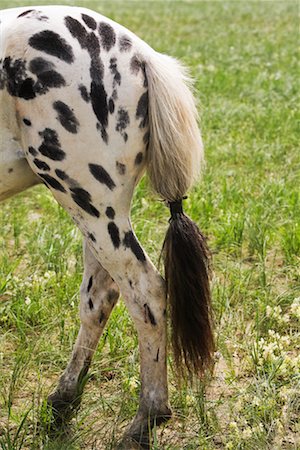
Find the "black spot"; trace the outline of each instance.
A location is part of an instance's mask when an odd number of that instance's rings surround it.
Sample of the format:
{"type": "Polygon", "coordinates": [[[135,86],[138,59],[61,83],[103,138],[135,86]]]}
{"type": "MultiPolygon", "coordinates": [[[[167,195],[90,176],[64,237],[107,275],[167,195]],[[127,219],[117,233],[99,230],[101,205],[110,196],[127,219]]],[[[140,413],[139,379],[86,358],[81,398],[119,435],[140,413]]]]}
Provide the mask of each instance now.
{"type": "Polygon", "coordinates": [[[142,163],[143,159],[143,154],[144,153],[140,152],[136,155],[135,161],[135,165],[140,165],[142,163]]]}
{"type": "Polygon", "coordinates": [[[71,193],[71,195],[75,203],[92,216],[99,217],[100,215],[99,211],[90,203],[91,199],[91,195],[85,190],[79,187],[74,187],[70,189],[71,193]]]}
{"type": "Polygon", "coordinates": [[[108,173],[102,166],[94,164],[89,164],[89,169],[91,173],[94,177],[96,179],[101,183],[105,184],[110,190],[113,190],[116,186],[114,182],[108,173]]]}
{"type": "Polygon", "coordinates": [[[132,46],[132,42],[130,38],[128,36],[124,35],[119,38],[119,48],[121,52],[128,51],[130,50],[132,46]]]}
{"type": "Polygon", "coordinates": [[[59,73],[54,70],[56,66],[52,62],[48,61],[41,57],[37,57],[30,61],[29,66],[30,71],[36,75],[38,79],[34,86],[34,91],[38,94],[44,94],[48,92],[49,88],[59,88],[66,85],[64,78],[59,73]]]}
{"type": "Polygon", "coordinates": [[[37,94],[41,94],[46,93],[49,89],[47,88],[59,88],[63,86],[65,86],[66,83],[63,77],[57,72],[53,70],[51,71],[43,72],[38,75],[38,80],[40,84],[37,83],[35,86],[35,91],[37,94]]]}
{"type": "Polygon", "coordinates": [[[145,314],[145,323],[147,323],[149,319],[150,321],[150,323],[155,326],[157,324],[154,316],[150,308],[147,303],[144,304],[145,314]]]}
{"type": "Polygon", "coordinates": [[[91,298],[90,297],[88,302],[90,310],[93,310],[94,308],[94,306],[91,298]]]}
{"type": "Polygon", "coordinates": [[[25,118],[24,117],[23,122],[26,126],[31,126],[32,125],[30,120],[29,120],[25,118]]]}
{"type": "Polygon", "coordinates": [[[59,169],[55,169],[55,172],[59,179],[60,178],[62,180],[67,181],[65,180],[69,180],[69,176],[63,171],[59,169]]]}
{"type": "Polygon", "coordinates": [[[42,94],[48,91],[47,87],[48,88],[59,88],[66,85],[66,83],[62,75],[56,71],[54,70],[44,70],[37,74],[38,79],[38,83],[36,84],[35,89],[38,94],[42,94]]]}
{"type": "Polygon", "coordinates": [[[98,39],[94,32],[88,32],[82,24],[78,21],[69,16],[65,18],[66,25],[73,37],[77,39],[82,48],[87,50],[91,57],[90,73],[91,79],[91,84],[89,97],[85,89],[79,87],[82,96],[85,101],[91,100],[93,110],[100,124],[100,129],[103,140],[107,143],[108,137],[105,129],[108,124],[108,115],[107,94],[102,83],[103,73],[104,70],[103,65],[99,57],[100,48],[98,39]]]}
{"type": "Polygon", "coordinates": [[[117,68],[117,59],[118,58],[114,57],[110,59],[110,65],[109,67],[111,72],[113,76],[113,88],[117,87],[115,86],[121,84],[121,75],[117,68]]]}
{"type": "Polygon", "coordinates": [[[82,14],[82,18],[85,23],[90,29],[95,30],[97,26],[95,19],[88,15],[84,14],[82,14]]]}
{"type": "Polygon", "coordinates": [[[156,357],[154,361],[157,362],[159,361],[159,353],[160,349],[158,348],[156,357]]]}
{"type": "Polygon", "coordinates": [[[112,220],[114,220],[115,216],[115,210],[111,207],[107,207],[106,209],[106,213],[107,217],[111,219],[112,220]]]}
{"type": "Polygon", "coordinates": [[[66,85],[66,83],[62,75],[54,70],[55,65],[49,61],[47,61],[43,58],[38,57],[31,60],[29,64],[29,70],[37,76],[37,81],[34,86],[34,90],[36,94],[44,94],[49,91],[49,88],[59,88],[66,85]]]}
{"type": "Polygon", "coordinates": [[[128,136],[126,132],[123,131],[126,129],[130,122],[129,114],[128,113],[125,109],[120,107],[117,114],[116,131],[120,133],[124,139],[125,143],[127,140],[128,136]]]}
{"type": "Polygon", "coordinates": [[[68,105],[61,101],[57,101],[53,103],[53,108],[57,111],[58,115],[57,119],[58,119],[61,124],[65,129],[71,133],[76,134],[78,130],[79,123],[73,112],[68,105]]]}
{"type": "Polygon", "coordinates": [[[12,60],[11,57],[6,57],[3,61],[3,69],[1,75],[1,87],[5,84],[8,92],[11,96],[19,97],[28,100],[35,98],[36,95],[34,91],[34,83],[33,79],[28,77],[26,71],[26,62],[21,59],[12,60]]]}
{"type": "Polygon", "coordinates": [[[99,319],[99,323],[101,324],[105,318],[105,315],[103,311],[101,311],[99,319]]]}
{"type": "Polygon", "coordinates": [[[133,284],[131,279],[128,280],[128,281],[131,288],[132,290],[133,288],[133,284]]]}
{"type": "Polygon", "coordinates": [[[87,292],[89,292],[92,286],[93,282],[93,277],[92,275],[89,279],[88,285],[87,288],[87,292]]]}
{"type": "Polygon", "coordinates": [[[109,222],[108,227],[108,231],[111,238],[113,244],[115,248],[119,248],[120,244],[120,238],[119,229],[115,223],[113,222],[109,222]]]}
{"type": "Polygon", "coordinates": [[[103,140],[107,145],[108,143],[108,135],[106,129],[98,122],[96,125],[97,130],[99,130],[101,134],[101,136],[103,140]]]}
{"type": "Polygon", "coordinates": [[[32,10],[27,10],[18,15],[17,18],[23,17],[34,11],[35,10],[30,9],[32,10]]]}
{"type": "Polygon", "coordinates": [[[92,80],[97,83],[100,84],[102,81],[103,76],[104,72],[104,67],[102,62],[99,57],[99,53],[100,49],[99,46],[99,42],[98,45],[98,52],[93,52],[95,53],[91,56],[90,75],[92,80]]]}
{"type": "Polygon", "coordinates": [[[116,36],[112,26],[107,23],[103,22],[102,21],[99,25],[99,29],[100,41],[102,47],[107,51],[109,51],[115,44],[116,40],[116,36]]]}
{"type": "Polygon", "coordinates": [[[150,138],[150,132],[148,131],[144,134],[143,139],[143,141],[146,146],[147,147],[148,147],[150,138]]]}
{"type": "Polygon", "coordinates": [[[28,152],[33,156],[37,156],[38,154],[37,150],[35,149],[31,146],[28,148],[28,152]]]}
{"type": "Polygon", "coordinates": [[[36,94],[35,95],[34,84],[32,78],[28,78],[24,80],[24,81],[19,87],[18,97],[23,98],[26,100],[29,100],[35,98],[36,94]]]}
{"type": "Polygon", "coordinates": [[[50,62],[46,61],[42,58],[34,58],[29,64],[29,70],[37,76],[37,81],[35,81],[27,75],[26,68],[26,61],[19,59],[12,61],[10,56],[3,61],[3,73],[0,81],[2,80],[1,84],[3,84],[3,78],[4,76],[7,87],[7,89],[10,95],[23,98],[27,100],[35,98],[37,94],[44,94],[52,87],[60,87],[65,85],[65,81],[62,76],[52,69],[56,66],[50,62]]]}
{"type": "Polygon", "coordinates": [[[144,128],[148,123],[148,92],[144,92],[146,93],[143,93],[138,102],[136,113],[136,119],[142,119],[139,126],[140,128],[144,128]]]}
{"type": "Polygon", "coordinates": [[[65,157],[65,152],[61,149],[59,140],[56,131],[48,128],[47,128],[40,132],[39,131],[39,135],[43,138],[43,141],[39,148],[40,153],[49,158],[53,160],[62,161],[65,157]]]}
{"type": "Polygon", "coordinates": [[[113,114],[115,109],[115,104],[113,99],[111,98],[110,98],[108,103],[108,107],[110,114],[113,114]]]}
{"type": "Polygon", "coordinates": [[[107,94],[102,83],[99,83],[92,80],[91,85],[91,89],[90,96],[92,104],[93,110],[97,118],[104,129],[108,126],[108,111],[107,98],[107,94]]]}
{"type": "Polygon", "coordinates": [[[108,137],[105,129],[108,123],[108,116],[107,95],[102,82],[104,68],[102,63],[99,58],[100,48],[98,39],[94,32],[87,32],[78,20],[72,18],[69,15],[65,20],[66,25],[73,37],[77,39],[82,48],[86,49],[89,53],[91,58],[90,72],[91,80],[91,87],[89,97],[87,92],[81,88],[81,95],[85,101],[91,100],[93,110],[98,120],[101,125],[100,129],[103,140],[107,143],[108,137]]]}
{"type": "Polygon", "coordinates": [[[84,26],[77,20],[70,16],[65,17],[65,22],[66,26],[74,38],[78,40],[79,43],[82,48],[87,50],[92,58],[99,57],[100,48],[98,39],[94,32],[88,32],[84,26]]]}
{"type": "Polygon", "coordinates": [[[130,64],[130,68],[131,72],[135,75],[139,75],[138,74],[142,67],[143,69],[144,64],[139,58],[137,55],[134,55],[131,59],[130,64]]]}
{"type": "Polygon", "coordinates": [[[53,63],[41,57],[36,57],[30,61],[29,66],[30,71],[35,74],[38,75],[43,72],[47,72],[51,70],[55,67],[53,63]]]}
{"type": "Polygon", "coordinates": [[[90,101],[90,97],[86,87],[85,86],[81,84],[78,88],[80,92],[81,96],[82,97],[84,101],[88,103],[90,101]]]}
{"type": "Polygon", "coordinates": [[[31,36],[29,40],[29,45],[37,50],[41,51],[56,57],[68,63],[72,63],[74,61],[74,57],[72,47],[67,43],[65,39],[58,34],[50,30],[45,30],[31,36]]]}
{"type": "Polygon", "coordinates": [[[109,303],[114,303],[119,297],[119,292],[113,289],[110,289],[108,292],[108,294],[107,299],[109,303]]]}
{"type": "Polygon", "coordinates": [[[42,170],[49,171],[50,169],[49,165],[45,162],[35,158],[33,161],[33,162],[38,168],[38,169],[42,170]]]}
{"type": "Polygon", "coordinates": [[[87,49],[87,38],[89,34],[86,30],[84,26],[76,19],[70,16],[66,16],[68,17],[65,17],[65,22],[66,26],[74,38],[76,38],[81,46],[83,48],[87,49]]]}
{"type": "Polygon", "coordinates": [[[92,240],[92,242],[96,242],[96,238],[95,238],[94,234],[90,233],[88,233],[88,238],[92,240]]]}
{"type": "Polygon", "coordinates": [[[136,238],[132,231],[128,231],[127,233],[126,231],[123,241],[123,245],[126,247],[131,249],[131,250],[139,261],[144,262],[146,261],[146,258],[142,248],[136,238]]]}
{"type": "Polygon", "coordinates": [[[8,171],[8,173],[12,173],[13,172],[13,168],[9,168],[8,171]]]}
{"type": "Polygon", "coordinates": [[[126,172],[126,165],[117,161],[116,162],[116,166],[117,170],[120,175],[124,175],[126,172]]]}
{"type": "Polygon", "coordinates": [[[94,59],[101,68],[101,76],[103,76],[103,66],[99,58],[100,50],[99,40],[95,33],[94,32],[90,32],[87,36],[87,44],[86,42],[87,49],[92,59],[94,59]]]}
{"type": "Polygon", "coordinates": [[[65,188],[62,186],[60,182],[51,176],[47,174],[43,174],[39,173],[38,174],[46,183],[46,184],[50,186],[54,189],[62,192],[66,192],[65,188]]]}

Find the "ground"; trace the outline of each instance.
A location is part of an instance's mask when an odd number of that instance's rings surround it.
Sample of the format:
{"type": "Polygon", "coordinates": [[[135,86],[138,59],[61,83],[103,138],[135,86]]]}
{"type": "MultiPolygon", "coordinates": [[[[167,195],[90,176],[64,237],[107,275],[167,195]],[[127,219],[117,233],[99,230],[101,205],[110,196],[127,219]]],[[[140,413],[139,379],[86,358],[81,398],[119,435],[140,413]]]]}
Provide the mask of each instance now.
{"type": "MultiPolygon", "coordinates": [[[[215,374],[192,387],[183,383],[180,388],[169,357],[170,395],[175,417],[163,429],[154,431],[153,449],[250,449],[299,449],[299,349],[300,289],[299,257],[300,251],[300,174],[299,131],[296,121],[296,109],[299,104],[299,85],[297,73],[298,2],[98,2],[86,1],[83,5],[97,10],[128,27],[158,50],[180,58],[192,69],[201,111],[207,166],[202,180],[185,201],[185,209],[207,235],[213,255],[213,303],[218,351],[215,374]]],[[[39,186],[1,204],[0,215],[0,448],[4,450],[31,449],[111,449],[137,408],[139,388],[137,339],[133,325],[122,302],[117,306],[101,341],[88,379],[82,407],[70,430],[52,440],[48,430],[49,421],[44,402],[66,364],[79,326],[78,315],[79,287],[82,273],[81,236],[63,210],[58,206],[44,187],[39,186]]],[[[168,210],[149,191],[146,180],[142,180],[134,198],[132,215],[135,231],[156,264],[168,221],[168,210]]],[[[2,0],[1,7],[12,6],[12,1],[2,0]]],[[[15,7],[25,4],[15,0],[15,7]]]]}

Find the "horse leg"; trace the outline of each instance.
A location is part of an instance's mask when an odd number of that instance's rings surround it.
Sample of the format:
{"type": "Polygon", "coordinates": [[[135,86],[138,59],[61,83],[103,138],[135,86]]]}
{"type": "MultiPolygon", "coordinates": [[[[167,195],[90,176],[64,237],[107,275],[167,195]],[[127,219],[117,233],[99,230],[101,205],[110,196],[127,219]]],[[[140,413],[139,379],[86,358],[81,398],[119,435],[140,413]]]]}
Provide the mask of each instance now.
{"type": "Polygon", "coordinates": [[[87,373],[94,353],[100,337],[111,312],[119,297],[119,291],[118,287],[107,272],[94,257],[86,241],[84,243],[84,274],[80,292],[81,296],[80,307],[80,315],[81,323],[80,330],[73,351],[71,359],[66,369],[60,379],[57,389],[49,396],[48,401],[53,407],[57,419],[65,420],[79,407],[84,386],[85,376],[87,373]]]}
{"type": "Polygon", "coordinates": [[[128,216],[122,214],[117,202],[111,205],[116,212],[115,220],[108,225],[101,219],[98,223],[97,229],[93,229],[94,240],[90,242],[94,253],[119,286],[126,305],[137,329],[139,341],[141,386],[139,409],[121,444],[127,448],[132,448],[133,443],[137,443],[143,447],[148,448],[149,430],[155,423],[158,425],[169,418],[171,413],[168,402],[167,371],[166,362],[166,290],[164,281],[144,251],[133,232],[128,216]],[[110,239],[104,239],[105,235],[109,234],[109,230],[114,232],[110,234],[110,239]],[[101,248],[100,252],[97,242],[101,242],[101,248]]]}

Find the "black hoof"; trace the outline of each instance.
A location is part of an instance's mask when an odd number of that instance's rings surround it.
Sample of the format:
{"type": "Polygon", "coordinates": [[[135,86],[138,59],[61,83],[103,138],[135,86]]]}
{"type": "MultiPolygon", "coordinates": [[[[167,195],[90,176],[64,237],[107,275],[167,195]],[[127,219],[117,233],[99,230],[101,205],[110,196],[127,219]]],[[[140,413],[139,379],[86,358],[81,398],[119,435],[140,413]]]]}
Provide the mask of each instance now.
{"type": "Polygon", "coordinates": [[[117,447],[117,450],[149,450],[150,446],[149,435],[145,436],[141,436],[143,437],[136,436],[124,437],[117,447]]]}
{"type": "Polygon", "coordinates": [[[172,412],[170,408],[166,408],[164,412],[156,414],[151,417],[141,421],[136,422],[134,421],[130,428],[125,435],[122,440],[117,447],[118,450],[150,450],[151,446],[151,442],[152,430],[154,426],[158,426],[167,421],[172,417],[172,412]]]}
{"type": "Polygon", "coordinates": [[[81,396],[76,397],[69,395],[65,394],[63,395],[58,392],[53,392],[55,393],[50,394],[47,400],[47,404],[51,409],[54,425],[59,426],[71,420],[76,414],[80,406],[81,400],[81,396]]]}

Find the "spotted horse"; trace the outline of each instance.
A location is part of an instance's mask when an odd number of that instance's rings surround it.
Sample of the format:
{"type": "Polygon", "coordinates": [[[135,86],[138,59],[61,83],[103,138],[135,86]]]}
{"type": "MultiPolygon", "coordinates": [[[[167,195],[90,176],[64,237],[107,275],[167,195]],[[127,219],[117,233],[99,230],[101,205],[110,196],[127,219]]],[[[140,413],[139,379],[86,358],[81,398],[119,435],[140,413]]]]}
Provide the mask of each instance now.
{"type": "Polygon", "coordinates": [[[170,418],[171,412],[168,400],[166,356],[166,310],[168,301],[173,329],[172,339],[175,363],[179,374],[184,372],[199,375],[211,364],[214,349],[210,302],[208,253],[205,240],[195,223],[183,213],[182,201],[187,191],[199,175],[203,160],[203,147],[197,123],[197,112],[186,70],[173,58],[158,53],[127,29],[107,18],[84,8],[64,6],[45,6],[0,10],[0,200],[5,199],[29,187],[42,182],[48,187],[59,204],[68,212],[84,236],[84,273],[81,288],[80,314],[81,324],[70,361],[48,401],[58,422],[70,417],[80,403],[80,381],[87,372],[100,337],[111,312],[121,293],[138,332],[140,359],[141,393],[137,414],[122,438],[120,448],[149,448],[149,428],[170,418]],[[146,169],[154,189],[168,205],[171,215],[162,251],[165,267],[165,281],[154,266],[134,234],[130,220],[130,207],[134,189],[146,169]]]}

